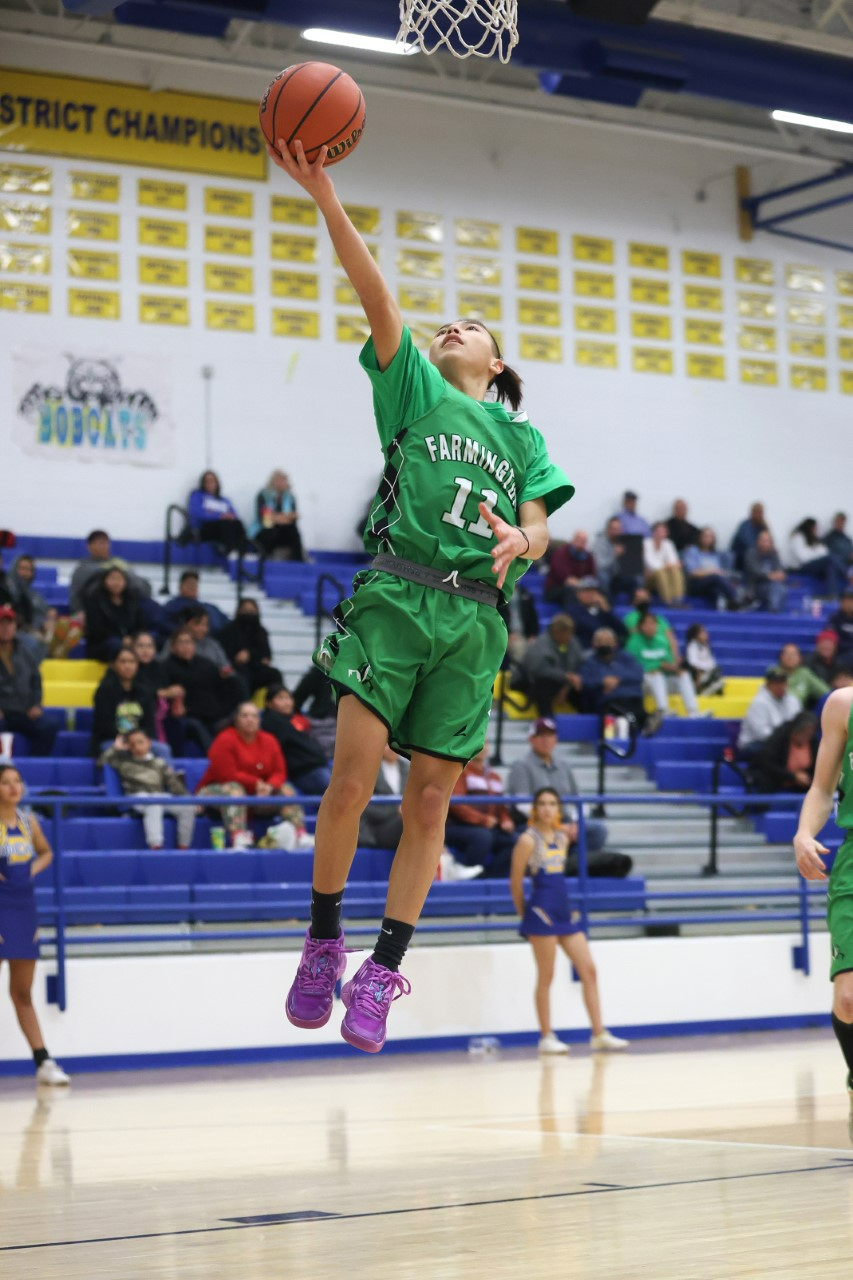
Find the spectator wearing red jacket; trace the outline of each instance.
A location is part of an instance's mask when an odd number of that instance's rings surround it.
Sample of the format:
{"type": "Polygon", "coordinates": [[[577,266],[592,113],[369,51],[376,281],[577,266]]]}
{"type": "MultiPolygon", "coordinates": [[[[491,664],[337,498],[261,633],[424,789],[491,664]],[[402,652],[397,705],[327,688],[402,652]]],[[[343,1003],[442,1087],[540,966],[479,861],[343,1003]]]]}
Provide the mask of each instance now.
{"type": "Polygon", "coordinates": [[[550,557],[549,570],[544,587],[544,599],[565,609],[568,602],[574,599],[576,587],[581,579],[596,576],[596,564],[594,556],[588,548],[588,534],[583,530],[577,530],[570,542],[557,546],[550,557]]]}
{"type": "MultiPolygon", "coordinates": [[[[280,746],[272,735],[260,729],[260,712],[253,703],[244,702],[236,709],[233,726],[221,731],[213,741],[208,754],[208,767],[201,779],[196,792],[201,795],[260,796],[294,795],[293,789],[287,782],[287,770],[280,746]]],[[[250,848],[254,841],[250,830],[246,805],[225,805],[222,810],[223,820],[234,848],[250,848]]],[[[302,826],[302,815],[293,812],[299,806],[285,806],[280,815],[302,826]]]]}

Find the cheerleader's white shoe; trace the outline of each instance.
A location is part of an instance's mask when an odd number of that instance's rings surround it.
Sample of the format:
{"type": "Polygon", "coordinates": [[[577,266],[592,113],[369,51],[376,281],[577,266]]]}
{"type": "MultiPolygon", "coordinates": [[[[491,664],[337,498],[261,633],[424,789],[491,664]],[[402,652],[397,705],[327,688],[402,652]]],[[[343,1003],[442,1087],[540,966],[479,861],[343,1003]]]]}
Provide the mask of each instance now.
{"type": "Polygon", "coordinates": [[[629,1045],[630,1041],[618,1037],[614,1035],[606,1029],[597,1035],[591,1035],[590,1046],[593,1051],[604,1052],[616,1052],[625,1050],[629,1045]]]}
{"type": "Polygon", "coordinates": [[[70,1085],[70,1078],[53,1059],[47,1058],[38,1068],[36,1072],[36,1080],[39,1085],[60,1086],[70,1085]]]}
{"type": "Polygon", "coordinates": [[[541,1037],[538,1046],[538,1052],[543,1055],[565,1055],[569,1053],[569,1046],[560,1040],[552,1033],[541,1037]]]}

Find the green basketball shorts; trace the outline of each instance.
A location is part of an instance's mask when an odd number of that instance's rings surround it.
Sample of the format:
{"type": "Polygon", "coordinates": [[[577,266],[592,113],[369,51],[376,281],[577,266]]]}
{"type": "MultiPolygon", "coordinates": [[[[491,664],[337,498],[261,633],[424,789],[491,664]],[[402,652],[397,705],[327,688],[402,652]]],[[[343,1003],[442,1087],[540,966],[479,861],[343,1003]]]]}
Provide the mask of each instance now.
{"type": "Polygon", "coordinates": [[[831,952],[830,980],[842,972],[853,970],[853,835],[848,835],[836,854],[828,885],[827,906],[827,922],[830,934],[831,952]]]}
{"type": "Polygon", "coordinates": [[[492,700],[492,687],[506,650],[507,630],[497,608],[371,569],[356,576],[353,595],[339,604],[334,614],[338,630],[325,638],[314,654],[314,663],[329,675],[338,693],[351,692],[387,725],[392,748],[406,754],[416,751],[466,763],[485,743],[492,700]]]}

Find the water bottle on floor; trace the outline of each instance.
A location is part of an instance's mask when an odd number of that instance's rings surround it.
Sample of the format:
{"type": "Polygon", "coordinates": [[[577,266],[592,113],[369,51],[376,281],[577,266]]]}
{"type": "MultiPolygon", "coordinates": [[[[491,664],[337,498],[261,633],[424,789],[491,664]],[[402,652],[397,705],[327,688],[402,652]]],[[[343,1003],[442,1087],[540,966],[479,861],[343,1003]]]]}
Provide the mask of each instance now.
{"type": "Polygon", "coordinates": [[[468,1043],[468,1054],[475,1057],[489,1057],[494,1056],[500,1051],[500,1041],[495,1037],[484,1036],[471,1038],[468,1043]]]}

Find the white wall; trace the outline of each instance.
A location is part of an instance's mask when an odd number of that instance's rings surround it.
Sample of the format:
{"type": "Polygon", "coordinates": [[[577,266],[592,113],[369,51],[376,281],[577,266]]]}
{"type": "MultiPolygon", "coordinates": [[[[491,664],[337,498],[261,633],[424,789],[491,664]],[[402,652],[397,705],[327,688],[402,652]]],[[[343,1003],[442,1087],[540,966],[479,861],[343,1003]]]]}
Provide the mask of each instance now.
{"type": "MultiPolygon", "coordinates": [[[[349,202],[379,205],[383,214],[382,263],[394,278],[396,210],[426,210],[446,217],[446,260],[451,261],[453,217],[490,218],[503,226],[505,350],[525,378],[529,412],[578,488],[577,497],[553,522],[553,532],[563,537],[579,524],[598,529],[627,484],[641,492],[641,510],[650,517],[668,512],[674,495],[686,496],[696,521],[713,523],[726,538],[754,498],[764,498],[773,529],[781,539],[805,513],[823,518],[848,503],[849,424],[853,399],[839,394],[833,327],[828,333],[830,390],[821,394],[788,389],[784,327],[780,321],[780,388],[748,388],[738,383],[733,256],[743,252],[774,259],[781,273],[788,262],[852,269],[849,256],[763,237],[746,248],[737,240],[732,177],[733,165],[755,159],[731,150],[610,132],[586,125],[436,101],[430,106],[384,91],[369,102],[368,129],[357,154],[333,171],[340,193],[349,202]],[[520,224],[559,230],[565,362],[559,365],[516,361],[514,228],[520,224]],[[611,236],[618,242],[619,372],[577,369],[573,361],[571,233],[611,236]],[[630,372],[627,240],[666,243],[672,252],[673,326],[677,373],[670,377],[630,372]],[[718,384],[687,379],[682,371],[680,249],[718,251],[724,258],[728,381],[718,384]],[[704,202],[695,193],[711,177],[704,202]]],[[[335,343],[332,258],[326,243],[322,250],[322,340],[296,340],[268,337],[267,187],[188,175],[195,221],[201,224],[201,189],[208,184],[255,189],[258,332],[252,336],[209,333],[202,326],[200,224],[191,253],[193,327],[189,330],[137,324],[135,185],[139,169],[122,169],[122,321],[73,320],[65,315],[66,270],[56,254],[52,280],[54,313],[47,318],[0,312],[0,381],[6,422],[10,413],[10,352],[16,343],[48,343],[61,349],[153,352],[171,358],[179,439],[174,468],[129,470],[32,459],[13,446],[4,448],[4,524],[23,532],[83,534],[95,523],[121,537],[157,537],[165,502],[183,498],[204,463],[201,365],[213,364],[213,459],[228,491],[247,513],[253,493],[274,464],[291,471],[308,543],[314,547],[354,546],[353,524],[366,503],[380,464],[367,383],[357,366],[357,347],[335,343]]],[[[813,176],[814,169],[772,159],[756,166],[756,185],[765,187],[813,176]]],[[[66,204],[63,175],[73,163],[55,158],[54,238],[57,242],[66,204]]],[[[98,75],[120,78],[108,49],[98,51],[98,75]]],[[[285,175],[274,172],[268,190],[288,191],[285,175]]],[[[456,292],[448,271],[448,304],[456,292]]]]}

